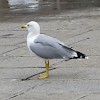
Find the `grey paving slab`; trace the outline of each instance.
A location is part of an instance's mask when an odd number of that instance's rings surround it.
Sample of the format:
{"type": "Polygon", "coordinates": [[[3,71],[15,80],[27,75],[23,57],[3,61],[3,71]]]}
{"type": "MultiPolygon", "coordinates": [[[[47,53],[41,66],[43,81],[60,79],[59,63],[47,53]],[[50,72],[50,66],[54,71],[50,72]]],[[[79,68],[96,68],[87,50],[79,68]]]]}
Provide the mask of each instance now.
{"type": "Polygon", "coordinates": [[[18,22],[17,23],[18,19],[15,19],[16,21],[11,22],[10,19],[6,22],[0,23],[0,100],[45,100],[43,99],[52,100],[99,100],[100,98],[100,45],[100,33],[99,35],[100,29],[100,12],[99,8],[90,8],[92,9],[75,10],[65,11],[54,16],[41,17],[40,16],[38,21],[41,27],[41,32],[46,34],[57,38],[64,42],[67,45],[88,55],[90,59],[86,60],[70,60],[66,61],[58,60],[51,60],[50,62],[51,64],[50,69],[54,68],[56,69],[50,70],[50,77],[47,79],[39,80],[38,77],[39,73],[43,73],[45,71],[44,64],[44,60],[43,60],[39,58],[34,54],[32,54],[28,51],[27,47],[26,42],[27,31],[20,28],[20,26],[24,24],[30,19],[32,19],[32,17],[28,19],[27,18],[22,20],[22,22],[18,22]],[[23,81],[20,79],[26,78],[33,75],[35,77],[31,77],[30,80],[23,81]]]}

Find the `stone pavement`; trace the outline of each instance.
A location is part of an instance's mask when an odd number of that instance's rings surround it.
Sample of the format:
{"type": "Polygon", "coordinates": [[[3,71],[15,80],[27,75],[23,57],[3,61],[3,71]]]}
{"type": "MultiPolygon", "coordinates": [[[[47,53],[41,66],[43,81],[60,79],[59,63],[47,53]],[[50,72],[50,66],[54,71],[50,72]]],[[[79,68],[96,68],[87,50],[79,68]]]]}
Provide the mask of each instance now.
{"type": "Polygon", "coordinates": [[[40,17],[33,20],[38,21],[41,27],[41,32],[46,34],[57,38],[64,42],[66,45],[82,52],[89,56],[89,60],[70,60],[66,61],[60,60],[50,60],[51,64],[50,69],[54,68],[54,69],[50,71],[50,77],[47,79],[39,80],[38,78],[38,74],[44,72],[45,70],[44,65],[44,61],[40,58],[39,58],[35,55],[30,53],[27,48],[26,42],[27,30],[23,30],[19,27],[24,24],[30,20],[32,20],[32,17],[28,19],[23,18],[21,22],[17,22],[19,18],[13,19],[15,20],[9,19],[9,20],[2,23],[0,23],[0,100],[100,100],[100,8],[91,8],[93,9],[75,10],[65,11],[61,13],[56,14],[55,16],[51,15],[44,17],[40,17]],[[31,76],[34,75],[34,77],[32,77],[28,80],[22,81],[21,79],[27,78],[27,77],[31,76]]]}

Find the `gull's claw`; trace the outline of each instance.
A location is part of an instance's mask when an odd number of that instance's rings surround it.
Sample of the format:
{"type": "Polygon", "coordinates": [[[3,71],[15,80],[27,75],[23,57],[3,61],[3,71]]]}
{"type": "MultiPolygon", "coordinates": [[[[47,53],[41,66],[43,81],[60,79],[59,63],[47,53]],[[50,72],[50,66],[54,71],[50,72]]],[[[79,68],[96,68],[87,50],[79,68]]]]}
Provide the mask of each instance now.
{"type": "Polygon", "coordinates": [[[39,75],[38,79],[39,78],[40,79],[44,79],[49,77],[50,76],[46,73],[39,75]]]}

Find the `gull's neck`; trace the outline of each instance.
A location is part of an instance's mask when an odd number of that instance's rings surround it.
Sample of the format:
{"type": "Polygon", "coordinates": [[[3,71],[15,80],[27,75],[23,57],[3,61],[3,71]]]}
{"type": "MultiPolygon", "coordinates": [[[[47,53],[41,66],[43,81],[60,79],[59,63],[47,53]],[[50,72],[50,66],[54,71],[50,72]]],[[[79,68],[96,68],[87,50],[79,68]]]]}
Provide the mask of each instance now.
{"type": "Polygon", "coordinates": [[[37,33],[29,32],[27,36],[27,40],[28,39],[40,34],[41,33],[37,33]]]}

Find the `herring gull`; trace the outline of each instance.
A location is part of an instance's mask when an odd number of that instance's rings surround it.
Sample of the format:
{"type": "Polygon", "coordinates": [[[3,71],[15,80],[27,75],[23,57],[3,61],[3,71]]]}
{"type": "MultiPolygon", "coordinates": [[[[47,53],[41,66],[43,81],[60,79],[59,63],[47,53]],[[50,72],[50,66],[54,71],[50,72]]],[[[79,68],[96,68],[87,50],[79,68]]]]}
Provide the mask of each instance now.
{"type": "Polygon", "coordinates": [[[45,61],[46,72],[45,73],[40,75],[39,78],[39,79],[48,78],[49,76],[49,59],[74,59],[81,58],[81,59],[83,58],[84,59],[88,57],[84,54],[78,51],[74,50],[73,49],[68,47],[62,42],[55,38],[42,34],[40,34],[40,27],[38,23],[34,21],[30,21],[32,22],[28,22],[25,26],[24,24],[21,28],[27,28],[29,33],[28,32],[27,39],[27,45],[29,50],[33,52],[38,56],[44,59],[45,61]]]}

